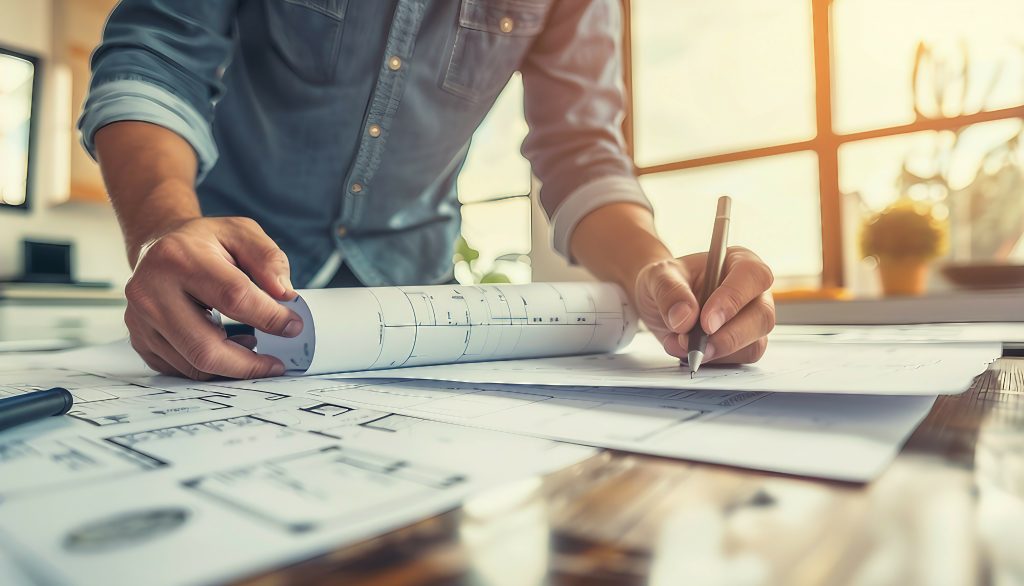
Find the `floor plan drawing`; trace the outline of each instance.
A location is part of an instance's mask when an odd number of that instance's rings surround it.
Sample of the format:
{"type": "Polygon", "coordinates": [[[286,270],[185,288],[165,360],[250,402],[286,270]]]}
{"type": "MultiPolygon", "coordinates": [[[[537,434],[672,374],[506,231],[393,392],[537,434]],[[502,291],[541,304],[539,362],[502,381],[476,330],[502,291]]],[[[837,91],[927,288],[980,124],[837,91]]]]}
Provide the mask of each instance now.
{"type": "Polygon", "coordinates": [[[401,458],[386,457],[373,453],[332,446],[313,452],[288,455],[249,466],[219,471],[183,481],[183,485],[209,498],[213,498],[261,519],[277,524],[291,532],[306,532],[327,524],[352,521],[356,517],[370,518],[440,490],[445,490],[466,482],[467,478],[458,472],[429,468],[401,458]]]}
{"type": "Polygon", "coordinates": [[[323,377],[322,389],[311,388],[314,378],[303,380],[307,394],[357,407],[384,409],[414,417],[538,437],[663,456],[717,462],[765,470],[855,481],[868,481],[883,470],[907,436],[931,408],[935,396],[899,396],[800,394],[741,391],[518,385],[395,379],[356,379],[323,377]]]}
{"type": "Polygon", "coordinates": [[[44,490],[69,484],[77,484],[162,467],[164,463],[143,455],[122,450],[101,440],[77,436],[67,436],[57,439],[18,439],[0,442],[0,469],[3,475],[0,491],[0,501],[28,492],[44,490]]]}
{"type": "Polygon", "coordinates": [[[557,470],[593,456],[592,448],[435,421],[305,392],[324,385],[323,379],[277,379],[293,383],[268,385],[263,381],[203,383],[165,377],[113,376],[62,369],[0,370],[0,392],[7,396],[64,384],[79,398],[77,417],[61,417],[8,431],[0,444],[0,550],[20,552],[19,561],[40,584],[100,583],[114,585],[205,583],[243,577],[265,567],[294,561],[449,510],[469,494],[509,481],[557,470]]]}

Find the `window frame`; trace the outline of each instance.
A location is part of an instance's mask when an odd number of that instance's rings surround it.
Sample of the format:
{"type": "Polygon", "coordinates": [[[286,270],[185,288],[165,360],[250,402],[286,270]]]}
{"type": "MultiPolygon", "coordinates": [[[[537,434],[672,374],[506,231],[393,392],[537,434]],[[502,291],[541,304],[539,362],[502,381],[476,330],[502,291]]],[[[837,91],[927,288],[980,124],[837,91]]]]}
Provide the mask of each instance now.
{"type": "Polygon", "coordinates": [[[26,179],[25,200],[19,204],[11,204],[0,201],[0,210],[27,212],[31,210],[32,200],[34,196],[35,178],[39,146],[39,134],[41,110],[42,70],[41,58],[35,55],[21,52],[6,46],[0,46],[0,56],[9,56],[29,62],[33,67],[32,91],[29,115],[29,125],[27,149],[28,153],[26,168],[26,179]]]}
{"type": "Polygon", "coordinates": [[[839,184],[839,150],[844,144],[885,137],[904,135],[922,131],[953,131],[978,123],[1017,118],[1024,119],[1024,105],[950,117],[929,118],[920,116],[911,123],[842,134],[835,129],[833,117],[834,93],[832,56],[833,44],[832,0],[804,0],[811,3],[813,64],[815,85],[815,136],[806,140],[725,152],[646,166],[637,166],[634,155],[635,135],[632,97],[635,93],[632,71],[632,0],[621,0],[623,14],[622,51],[624,81],[627,97],[627,109],[622,123],[628,155],[634,160],[634,171],[637,176],[649,175],[806,151],[816,153],[818,162],[819,196],[821,224],[822,262],[821,287],[841,287],[844,283],[842,196],[839,184]]]}

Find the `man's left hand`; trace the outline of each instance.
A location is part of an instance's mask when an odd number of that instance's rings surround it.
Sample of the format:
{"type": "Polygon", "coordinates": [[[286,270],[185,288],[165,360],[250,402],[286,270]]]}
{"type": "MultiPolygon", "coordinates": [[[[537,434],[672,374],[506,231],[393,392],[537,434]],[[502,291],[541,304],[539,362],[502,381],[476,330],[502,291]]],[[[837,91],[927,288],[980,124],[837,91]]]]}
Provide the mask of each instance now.
{"type": "Polygon", "coordinates": [[[775,306],[770,290],[774,277],[768,266],[752,251],[739,247],[730,247],[724,262],[722,282],[703,307],[699,307],[694,291],[700,291],[703,285],[707,254],[703,253],[655,262],[644,267],[638,274],[635,286],[635,300],[640,316],[670,355],[686,358],[688,334],[698,320],[709,336],[704,363],[751,363],[761,359],[767,347],[767,336],[775,324],[775,306]]]}

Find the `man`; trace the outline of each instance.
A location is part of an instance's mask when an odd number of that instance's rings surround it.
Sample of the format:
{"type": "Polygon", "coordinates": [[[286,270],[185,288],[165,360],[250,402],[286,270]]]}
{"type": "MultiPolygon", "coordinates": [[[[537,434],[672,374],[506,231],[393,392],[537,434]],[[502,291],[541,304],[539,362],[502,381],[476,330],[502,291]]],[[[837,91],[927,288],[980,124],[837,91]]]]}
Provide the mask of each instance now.
{"type": "Polygon", "coordinates": [[[749,362],[759,360],[774,322],[770,270],[752,252],[734,247],[727,257],[723,285],[702,309],[691,292],[701,281],[704,253],[675,259],[656,236],[650,206],[633,175],[619,128],[624,110],[620,55],[621,8],[615,0],[125,0],[112,13],[93,61],[93,81],[80,125],[85,147],[97,157],[122,228],[133,274],[126,288],[126,320],[134,349],[157,371],[200,379],[218,376],[246,378],[279,375],[285,369],[277,359],[252,353],[252,337],[229,337],[210,317],[210,309],[273,334],[297,336],[302,320],[276,302],[294,297],[293,282],[303,287],[445,283],[451,280],[452,245],[460,226],[455,184],[472,134],[513,72],[521,70],[530,132],[523,148],[543,186],[539,198],[552,218],[555,248],[600,278],[621,284],[670,355],[686,356],[686,334],[699,319],[710,335],[708,362],[749,362]]]}

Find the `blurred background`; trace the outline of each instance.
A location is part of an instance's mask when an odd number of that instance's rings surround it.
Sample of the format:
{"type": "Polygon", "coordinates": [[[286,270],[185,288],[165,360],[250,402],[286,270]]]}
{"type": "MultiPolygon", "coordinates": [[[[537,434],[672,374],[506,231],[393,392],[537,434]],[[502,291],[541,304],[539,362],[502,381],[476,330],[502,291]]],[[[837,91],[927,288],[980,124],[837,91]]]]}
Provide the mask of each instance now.
{"type": "MultiPolygon", "coordinates": [[[[631,103],[623,128],[640,181],[655,206],[659,232],[678,255],[706,249],[715,199],[724,192],[734,197],[732,243],[754,248],[774,269],[781,298],[851,298],[938,293],[966,286],[1010,286],[1021,279],[1018,265],[1024,262],[1024,2],[1017,0],[624,0],[624,83],[631,103]]],[[[68,312],[65,320],[35,337],[65,339],[120,329],[120,290],[129,274],[118,230],[97,169],[79,145],[74,125],[88,85],[88,58],[97,42],[112,0],[0,0],[0,278],[24,273],[23,240],[68,244],[75,279],[111,284],[73,292],[53,286],[33,292],[0,289],[0,342],[26,336],[11,325],[21,319],[38,329],[40,318],[15,318],[7,309],[61,299],[68,312]],[[95,326],[88,313],[103,314],[95,326]]],[[[455,251],[456,275],[464,283],[577,279],[585,276],[551,253],[549,223],[530,196],[538,186],[519,150],[527,129],[523,116],[521,79],[512,78],[476,136],[459,182],[464,234],[455,251]]]]}

